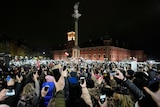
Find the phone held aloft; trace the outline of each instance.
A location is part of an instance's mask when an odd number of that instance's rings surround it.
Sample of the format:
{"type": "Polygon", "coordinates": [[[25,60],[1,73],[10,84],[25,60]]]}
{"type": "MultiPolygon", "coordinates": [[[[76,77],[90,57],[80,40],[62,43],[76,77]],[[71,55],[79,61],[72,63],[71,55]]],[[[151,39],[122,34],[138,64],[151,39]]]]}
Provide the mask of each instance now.
{"type": "Polygon", "coordinates": [[[6,91],[6,96],[11,96],[15,95],[15,90],[13,89],[8,89],[7,93],[6,91]]]}
{"type": "Polygon", "coordinates": [[[85,79],[85,77],[80,77],[80,83],[83,84],[85,79]]]}
{"type": "Polygon", "coordinates": [[[47,84],[44,88],[45,91],[48,91],[49,87],[47,84]]]}
{"type": "Polygon", "coordinates": [[[100,101],[102,105],[104,103],[106,99],[106,95],[104,94],[105,95],[100,95],[100,101]]]}

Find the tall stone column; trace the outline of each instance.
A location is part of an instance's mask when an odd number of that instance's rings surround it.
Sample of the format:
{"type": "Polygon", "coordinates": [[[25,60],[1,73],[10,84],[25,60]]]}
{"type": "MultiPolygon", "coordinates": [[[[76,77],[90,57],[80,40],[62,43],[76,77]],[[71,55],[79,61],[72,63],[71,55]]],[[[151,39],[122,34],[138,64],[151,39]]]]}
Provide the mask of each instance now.
{"type": "Polygon", "coordinates": [[[72,57],[76,58],[80,57],[80,49],[78,45],[78,20],[81,15],[81,13],[80,15],[78,11],[79,3],[78,1],[74,6],[74,14],[73,12],[72,17],[74,17],[75,21],[75,40],[74,47],[72,49],[72,57]]]}

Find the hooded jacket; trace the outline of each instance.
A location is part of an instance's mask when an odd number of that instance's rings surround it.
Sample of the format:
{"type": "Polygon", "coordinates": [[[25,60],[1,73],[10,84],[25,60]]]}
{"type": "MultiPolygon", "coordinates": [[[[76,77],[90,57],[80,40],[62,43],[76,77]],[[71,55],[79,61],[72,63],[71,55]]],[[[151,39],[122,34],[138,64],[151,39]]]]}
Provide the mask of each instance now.
{"type": "Polygon", "coordinates": [[[44,82],[42,85],[42,87],[49,86],[48,92],[44,98],[44,106],[47,107],[48,104],[50,100],[53,96],[54,95],[54,91],[53,91],[55,87],[55,86],[54,82],[44,82]]]}

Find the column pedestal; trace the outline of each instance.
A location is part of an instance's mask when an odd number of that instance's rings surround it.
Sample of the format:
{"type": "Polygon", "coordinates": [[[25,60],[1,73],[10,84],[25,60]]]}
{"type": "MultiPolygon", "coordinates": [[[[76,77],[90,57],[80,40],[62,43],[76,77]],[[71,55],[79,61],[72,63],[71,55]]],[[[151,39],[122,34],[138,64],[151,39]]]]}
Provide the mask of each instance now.
{"type": "Polygon", "coordinates": [[[80,49],[77,45],[77,47],[73,47],[72,50],[72,57],[75,58],[79,58],[80,56],[80,49]]]}

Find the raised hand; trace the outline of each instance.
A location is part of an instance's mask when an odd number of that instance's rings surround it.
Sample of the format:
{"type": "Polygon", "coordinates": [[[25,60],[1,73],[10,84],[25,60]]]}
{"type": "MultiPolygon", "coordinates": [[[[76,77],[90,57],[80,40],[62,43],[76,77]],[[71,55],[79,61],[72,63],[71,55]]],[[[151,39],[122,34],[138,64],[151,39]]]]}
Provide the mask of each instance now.
{"type": "Polygon", "coordinates": [[[56,88],[56,92],[57,92],[64,89],[65,83],[64,77],[62,76],[61,76],[58,81],[57,83],[54,77],[53,80],[54,84],[55,83],[56,88]]]}
{"type": "Polygon", "coordinates": [[[107,98],[105,98],[105,102],[103,103],[99,102],[101,101],[99,99],[98,102],[100,106],[101,107],[107,107],[107,98]]]}
{"type": "Polygon", "coordinates": [[[21,83],[22,79],[23,81],[23,76],[21,74],[20,78],[17,74],[16,76],[17,82],[20,83],[21,83]]]}
{"type": "Polygon", "coordinates": [[[41,90],[41,96],[44,97],[45,97],[49,90],[45,91],[45,87],[44,86],[41,90]]]}
{"type": "Polygon", "coordinates": [[[145,87],[144,86],[145,91],[149,94],[150,94],[152,98],[156,103],[158,107],[160,107],[160,87],[158,91],[154,92],[152,92],[149,88],[145,87]]]}
{"type": "Polygon", "coordinates": [[[2,101],[6,99],[7,98],[6,94],[8,89],[2,89],[0,92],[0,101],[2,101]]]}

